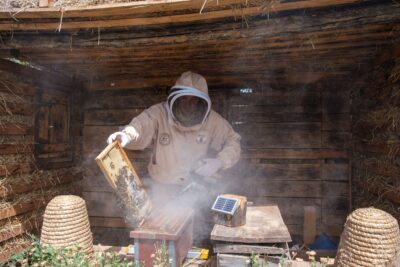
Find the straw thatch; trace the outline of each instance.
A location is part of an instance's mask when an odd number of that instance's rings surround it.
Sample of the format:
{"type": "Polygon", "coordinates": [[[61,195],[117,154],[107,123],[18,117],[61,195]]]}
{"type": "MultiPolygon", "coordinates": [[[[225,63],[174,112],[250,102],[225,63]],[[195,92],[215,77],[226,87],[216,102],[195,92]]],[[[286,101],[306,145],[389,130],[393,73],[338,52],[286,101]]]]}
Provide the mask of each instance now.
{"type": "Polygon", "coordinates": [[[346,222],[344,231],[342,235],[336,260],[336,266],[356,267],[370,267],[387,266],[394,258],[397,252],[400,241],[399,225],[396,219],[389,214],[381,210],[372,207],[358,209],[349,215],[346,222]]]}
{"type": "MultiPolygon", "coordinates": [[[[56,7],[81,7],[98,5],[107,4],[119,3],[123,3],[136,2],[133,0],[56,0],[50,5],[56,7]]],[[[0,11],[2,7],[4,10],[16,8],[20,8],[24,9],[29,8],[39,8],[39,0],[0,0],[0,11]]]]}
{"type": "Polygon", "coordinates": [[[45,210],[41,236],[41,243],[51,245],[56,248],[75,246],[76,245],[80,246],[83,251],[89,254],[93,254],[93,245],[92,234],[90,230],[90,226],[85,202],[82,198],[72,195],[62,195],[56,197],[50,201],[45,210]]]}
{"type": "Polygon", "coordinates": [[[0,261],[2,261],[26,249],[30,246],[31,242],[31,238],[27,235],[26,234],[22,234],[22,235],[12,238],[4,242],[0,242],[0,255],[2,255],[2,257],[0,257],[0,261]]]}

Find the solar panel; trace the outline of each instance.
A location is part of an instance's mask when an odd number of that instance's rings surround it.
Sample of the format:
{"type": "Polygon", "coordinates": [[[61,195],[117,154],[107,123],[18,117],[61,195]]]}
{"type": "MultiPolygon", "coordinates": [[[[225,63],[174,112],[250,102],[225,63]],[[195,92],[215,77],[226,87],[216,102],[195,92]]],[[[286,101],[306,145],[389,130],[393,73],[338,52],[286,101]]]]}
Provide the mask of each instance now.
{"type": "Polygon", "coordinates": [[[218,196],[214,203],[212,207],[212,210],[223,213],[231,215],[235,215],[234,214],[238,206],[239,200],[234,198],[229,198],[222,196],[218,196]]]}

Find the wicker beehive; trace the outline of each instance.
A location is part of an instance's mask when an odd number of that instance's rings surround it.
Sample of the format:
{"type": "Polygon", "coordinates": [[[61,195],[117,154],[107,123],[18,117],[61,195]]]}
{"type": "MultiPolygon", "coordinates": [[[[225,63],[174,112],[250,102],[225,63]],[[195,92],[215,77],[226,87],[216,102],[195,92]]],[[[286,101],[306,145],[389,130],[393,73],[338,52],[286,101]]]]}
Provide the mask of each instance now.
{"type": "Polygon", "coordinates": [[[400,241],[399,226],[397,220],[389,214],[381,210],[374,208],[362,208],[356,210],[349,215],[346,222],[344,231],[342,234],[338,252],[335,262],[335,266],[358,267],[372,267],[385,266],[393,260],[400,241]]]}
{"type": "Polygon", "coordinates": [[[72,195],[61,195],[52,199],[48,204],[45,211],[41,235],[41,243],[51,245],[56,248],[67,247],[77,245],[81,247],[82,251],[92,255],[93,251],[93,242],[85,201],[80,197],[72,195]]]}

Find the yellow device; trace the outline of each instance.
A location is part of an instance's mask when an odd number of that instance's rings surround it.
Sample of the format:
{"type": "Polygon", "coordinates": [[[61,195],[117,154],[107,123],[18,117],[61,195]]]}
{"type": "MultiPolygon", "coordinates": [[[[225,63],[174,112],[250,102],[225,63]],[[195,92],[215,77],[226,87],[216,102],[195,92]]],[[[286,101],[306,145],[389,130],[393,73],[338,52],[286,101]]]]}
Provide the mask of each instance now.
{"type": "Polygon", "coordinates": [[[196,259],[207,260],[209,256],[209,251],[208,249],[198,248],[191,248],[188,253],[187,256],[188,259],[196,259]]]}
{"type": "Polygon", "coordinates": [[[205,260],[207,260],[209,256],[209,250],[207,249],[201,249],[200,255],[200,259],[205,260]]]}

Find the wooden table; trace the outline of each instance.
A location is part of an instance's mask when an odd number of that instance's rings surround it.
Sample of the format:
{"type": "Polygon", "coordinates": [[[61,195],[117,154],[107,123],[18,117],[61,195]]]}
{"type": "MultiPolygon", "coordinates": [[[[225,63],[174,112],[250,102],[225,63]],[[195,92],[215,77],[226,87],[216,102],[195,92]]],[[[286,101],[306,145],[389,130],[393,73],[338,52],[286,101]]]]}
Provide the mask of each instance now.
{"type": "MultiPolygon", "coordinates": [[[[290,259],[288,243],[292,241],[289,231],[283,220],[278,206],[274,205],[269,205],[265,206],[256,206],[247,208],[246,221],[246,225],[238,227],[229,227],[215,224],[211,234],[211,238],[214,242],[214,252],[218,254],[218,258],[224,262],[228,261],[222,256],[225,254],[249,254],[253,253],[258,254],[269,254],[286,255],[290,259]],[[272,246],[272,244],[276,244],[280,246],[272,246]]],[[[220,266],[230,266],[225,264],[219,265],[220,266]]]]}

